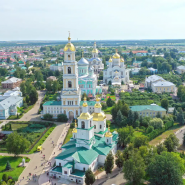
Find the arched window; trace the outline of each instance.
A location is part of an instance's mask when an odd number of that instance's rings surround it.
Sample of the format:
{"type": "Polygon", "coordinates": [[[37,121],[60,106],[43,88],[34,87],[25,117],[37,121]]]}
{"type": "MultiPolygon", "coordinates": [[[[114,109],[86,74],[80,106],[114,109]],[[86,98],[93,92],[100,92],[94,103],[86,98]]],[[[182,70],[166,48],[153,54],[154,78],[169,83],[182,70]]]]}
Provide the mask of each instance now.
{"type": "Polygon", "coordinates": [[[68,81],[68,88],[72,88],[72,82],[70,81],[68,81]]]}
{"type": "Polygon", "coordinates": [[[102,125],[100,125],[100,130],[102,127],[102,125]]]}
{"type": "Polygon", "coordinates": [[[68,60],[70,60],[70,55],[68,55],[68,60]]]}
{"type": "Polygon", "coordinates": [[[91,120],[90,122],[90,128],[91,126],[91,120]]]}
{"type": "Polygon", "coordinates": [[[78,110],[76,110],[76,117],[78,114],[78,110]]]}
{"type": "Polygon", "coordinates": [[[85,122],[83,120],[81,123],[81,128],[84,129],[85,127],[85,122]]]}
{"type": "Polygon", "coordinates": [[[71,67],[68,67],[68,74],[71,74],[71,67]]]}

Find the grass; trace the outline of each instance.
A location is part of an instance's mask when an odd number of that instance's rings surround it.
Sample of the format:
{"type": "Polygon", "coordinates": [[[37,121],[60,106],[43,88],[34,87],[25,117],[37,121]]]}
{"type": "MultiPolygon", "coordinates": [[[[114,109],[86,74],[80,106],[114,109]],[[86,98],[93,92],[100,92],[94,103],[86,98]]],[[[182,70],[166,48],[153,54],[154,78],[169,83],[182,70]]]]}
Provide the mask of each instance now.
{"type": "Polygon", "coordinates": [[[115,95],[113,95],[107,94],[106,96],[106,100],[105,100],[106,102],[109,97],[113,100],[117,100],[116,99],[115,95]]]}
{"type": "Polygon", "coordinates": [[[65,144],[69,141],[72,136],[72,130],[73,129],[69,128],[68,132],[63,144],[65,144]]]}
{"type": "Polygon", "coordinates": [[[12,130],[16,130],[20,128],[23,128],[28,126],[28,124],[11,124],[12,130]]]}
{"type": "Polygon", "coordinates": [[[44,142],[54,129],[56,126],[55,124],[54,126],[50,127],[47,131],[40,139],[38,143],[34,145],[34,146],[29,152],[29,154],[31,154],[37,151],[37,147],[43,144],[44,142]]]}
{"type": "Polygon", "coordinates": [[[4,156],[0,156],[0,178],[1,180],[3,175],[5,172],[8,176],[12,176],[14,178],[18,179],[18,178],[24,169],[24,167],[18,167],[18,166],[22,161],[22,157],[16,157],[4,156]],[[7,161],[9,161],[11,166],[12,170],[7,171],[3,171],[5,170],[7,161]]]}
{"type": "Polygon", "coordinates": [[[164,139],[168,137],[169,135],[174,133],[182,127],[184,126],[179,124],[180,123],[175,123],[173,127],[170,128],[159,136],[149,142],[149,144],[154,145],[158,144],[159,143],[164,139]]]}
{"type": "Polygon", "coordinates": [[[185,185],[185,179],[183,179],[183,185],[185,185]]]}
{"type": "Polygon", "coordinates": [[[111,111],[113,107],[107,107],[107,109],[103,110],[105,114],[111,114],[111,111]]]}
{"type": "Polygon", "coordinates": [[[50,94],[48,95],[49,99],[49,101],[56,100],[57,100],[58,93],[54,93],[56,94],[50,94]]]}

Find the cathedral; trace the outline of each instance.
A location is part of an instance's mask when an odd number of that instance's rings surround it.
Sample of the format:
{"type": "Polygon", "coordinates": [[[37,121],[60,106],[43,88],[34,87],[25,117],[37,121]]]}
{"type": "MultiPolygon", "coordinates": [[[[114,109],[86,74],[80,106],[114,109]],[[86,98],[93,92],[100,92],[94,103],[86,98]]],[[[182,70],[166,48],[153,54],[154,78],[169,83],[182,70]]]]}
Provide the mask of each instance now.
{"type": "Polygon", "coordinates": [[[122,58],[119,57],[121,56],[117,53],[117,49],[116,52],[111,58],[110,56],[108,68],[103,71],[103,82],[107,84],[109,84],[109,83],[113,85],[120,85],[129,83],[129,70],[125,68],[124,59],[122,58]]]}
{"type": "Polygon", "coordinates": [[[104,166],[105,161],[107,156],[110,151],[115,155],[117,150],[118,134],[115,130],[112,134],[109,129],[106,128],[106,115],[102,112],[101,108],[100,99],[96,97],[96,103],[94,106],[94,113],[90,114],[88,111],[88,105],[85,97],[82,107],[82,112],[78,118],[78,126],[75,122],[75,127],[72,132],[73,135],[69,142],[62,146],[62,152],[55,158],[56,162],[54,167],[50,170],[49,174],[51,177],[69,179],[67,180],[75,182],[78,184],[84,184],[85,178],[85,171],[90,169],[94,172],[99,166],[104,166]]]}

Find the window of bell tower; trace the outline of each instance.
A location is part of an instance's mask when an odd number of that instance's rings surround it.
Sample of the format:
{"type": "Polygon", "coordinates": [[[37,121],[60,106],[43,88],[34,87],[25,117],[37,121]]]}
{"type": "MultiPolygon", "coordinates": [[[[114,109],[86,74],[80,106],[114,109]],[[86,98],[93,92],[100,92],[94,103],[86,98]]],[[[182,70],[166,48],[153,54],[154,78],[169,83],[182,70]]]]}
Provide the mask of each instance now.
{"type": "Polygon", "coordinates": [[[91,126],[91,120],[90,122],[90,128],[91,126]]]}
{"type": "Polygon", "coordinates": [[[68,67],[68,74],[71,74],[71,67],[68,67]]]}
{"type": "Polygon", "coordinates": [[[68,60],[70,60],[70,55],[68,55],[68,60]]]}
{"type": "Polygon", "coordinates": [[[83,121],[82,120],[81,125],[82,129],[86,128],[85,127],[85,122],[83,121]]]}
{"type": "Polygon", "coordinates": [[[72,88],[72,82],[70,81],[68,81],[68,88],[72,88]]]}

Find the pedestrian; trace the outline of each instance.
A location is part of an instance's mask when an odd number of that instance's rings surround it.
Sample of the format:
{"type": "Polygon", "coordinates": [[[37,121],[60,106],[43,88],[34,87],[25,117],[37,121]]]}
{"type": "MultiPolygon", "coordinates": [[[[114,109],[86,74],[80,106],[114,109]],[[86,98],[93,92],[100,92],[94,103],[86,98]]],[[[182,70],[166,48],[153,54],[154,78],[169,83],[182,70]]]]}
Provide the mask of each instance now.
{"type": "Polygon", "coordinates": [[[55,151],[54,154],[55,156],[55,151]]]}
{"type": "Polygon", "coordinates": [[[23,178],[24,180],[24,177],[23,178]]]}

